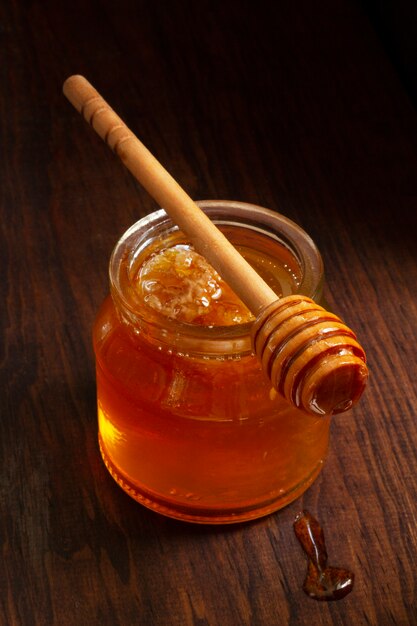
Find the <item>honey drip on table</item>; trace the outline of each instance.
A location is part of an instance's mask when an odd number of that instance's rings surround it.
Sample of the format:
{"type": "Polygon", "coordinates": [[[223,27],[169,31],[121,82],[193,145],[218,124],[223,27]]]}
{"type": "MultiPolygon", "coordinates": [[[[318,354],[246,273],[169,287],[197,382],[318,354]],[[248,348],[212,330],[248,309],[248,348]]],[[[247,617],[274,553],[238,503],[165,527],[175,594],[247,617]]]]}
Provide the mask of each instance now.
{"type": "Polygon", "coordinates": [[[303,511],[296,518],[294,522],[294,530],[297,538],[308,557],[308,565],[307,574],[303,585],[303,589],[308,596],[316,600],[323,601],[340,600],[352,591],[354,583],[354,574],[346,569],[327,566],[327,552],[326,550],[323,531],[318,521],[307,511],[303,511]]]}

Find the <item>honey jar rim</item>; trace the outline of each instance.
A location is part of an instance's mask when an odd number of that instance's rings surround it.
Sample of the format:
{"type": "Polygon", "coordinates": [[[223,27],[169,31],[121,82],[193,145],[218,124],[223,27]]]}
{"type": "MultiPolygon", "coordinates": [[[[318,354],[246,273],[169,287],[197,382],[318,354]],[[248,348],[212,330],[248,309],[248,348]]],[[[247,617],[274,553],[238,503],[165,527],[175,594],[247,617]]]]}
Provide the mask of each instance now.
{"type": "MultiPolygon", "coordinates": [[[[136,295],[129,276],[132,266],[150,245],[152,241],[162,241],[162,236],[181,232],[162,208],[141,218],[125,231],[114,247],[109,264],[109,273],[111,293],[117,309],[121,312],[123,319],[134,326],[137,324],[143,329],[145,325],[148,331],[156,331],[165,338],[167,343],[176,343],[175,337],[188,337],[191,342],[196,339],[204,342],[203,352],[217,342],[215,352],[230,351],[237,353],[251,351],[250,334],[253,322],[249,322],[225,326],[206,326],[193,324],[170,318],[148,307],[145,308],[136,295]]],[[[286,246],[300,264],[301,281],[297,292],[319,300],[321,296],[323,277],[323,261],[316,244],[304,229],[292,220],[277,212],[258,205],[239,201],[223,200],[201,200],[196,202],[217,225],[242,226],[250,230],[259,231],[286,246]]]]}

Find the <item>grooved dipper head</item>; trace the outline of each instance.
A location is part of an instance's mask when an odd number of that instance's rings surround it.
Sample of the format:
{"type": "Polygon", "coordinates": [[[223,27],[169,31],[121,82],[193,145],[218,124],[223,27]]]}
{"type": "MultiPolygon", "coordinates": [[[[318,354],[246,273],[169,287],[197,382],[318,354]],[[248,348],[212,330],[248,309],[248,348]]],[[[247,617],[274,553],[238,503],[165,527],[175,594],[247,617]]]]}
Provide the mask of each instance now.
{"type": "Polygon", "coordinates": [[[315,415],[330,415],[343,412],[351,408],[359,399],[366,385],[368,374],[365,352],[358,342],[354,333],[335,315],[327,311],[309,298],[301,295],[293,295],[276,301],[261,311],[253,326],[252,339],[254,350],[260,360],[264,371],[278,392],[298,408],[315,415]]]}

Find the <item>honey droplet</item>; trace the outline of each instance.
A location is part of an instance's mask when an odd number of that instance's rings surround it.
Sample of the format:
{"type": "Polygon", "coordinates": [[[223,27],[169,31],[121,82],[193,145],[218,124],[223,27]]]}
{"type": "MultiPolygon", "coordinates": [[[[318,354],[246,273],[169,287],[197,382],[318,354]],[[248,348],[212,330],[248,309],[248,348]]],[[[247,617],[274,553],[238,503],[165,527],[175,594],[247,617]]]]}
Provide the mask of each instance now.
{"type": "Polygon", "coordinates": [[[303,589],[308,596],[316,600],[323,601],[340,600],[352,591],[354,582],[354,574],[346,569],[327,566],[327,552],[326,550],[323,531],[318,521],[307,511],[303,511],[296,518],[294,522],[294,529],[296,536],[308,558],[308,565],[307,574],[304,582],[303,589]]]}

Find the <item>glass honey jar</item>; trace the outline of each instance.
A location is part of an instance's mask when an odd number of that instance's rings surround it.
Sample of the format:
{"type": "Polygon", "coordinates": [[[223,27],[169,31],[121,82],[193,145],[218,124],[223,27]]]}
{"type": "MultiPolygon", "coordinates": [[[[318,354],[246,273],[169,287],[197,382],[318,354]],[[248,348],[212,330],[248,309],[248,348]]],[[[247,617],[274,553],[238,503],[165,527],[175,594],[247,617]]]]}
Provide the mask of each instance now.
{"type": "MultiPolygon", "coordinates": [[[[134,223],[117,244],[110,259],[110,293],[99,310],[93,332],[96,358],[99,437],[101,453],[108,470],[119,485],[133,498],[150,509],[174,518],[199,523],[230,523],[254,519],[270,513],[293,501],[311,485],[323,466],[328,446],[330,418],[310,415],[290,404],[272,388],[252,350],[250,336],[253,319],[242,303],[226,293],[228,288],[204,269],[195,274],[191,245],[162,209],[134,223]],[[172,269],[181,274],[181,281],[170,285],[164,268],[172,269]]],[[[279,296],[301,293],[321,302],[323,271],[321,256],[311,238],[297,225],[280,214],[251,204],[228,201],[203,201],[197,203],[279,296]]]]}

